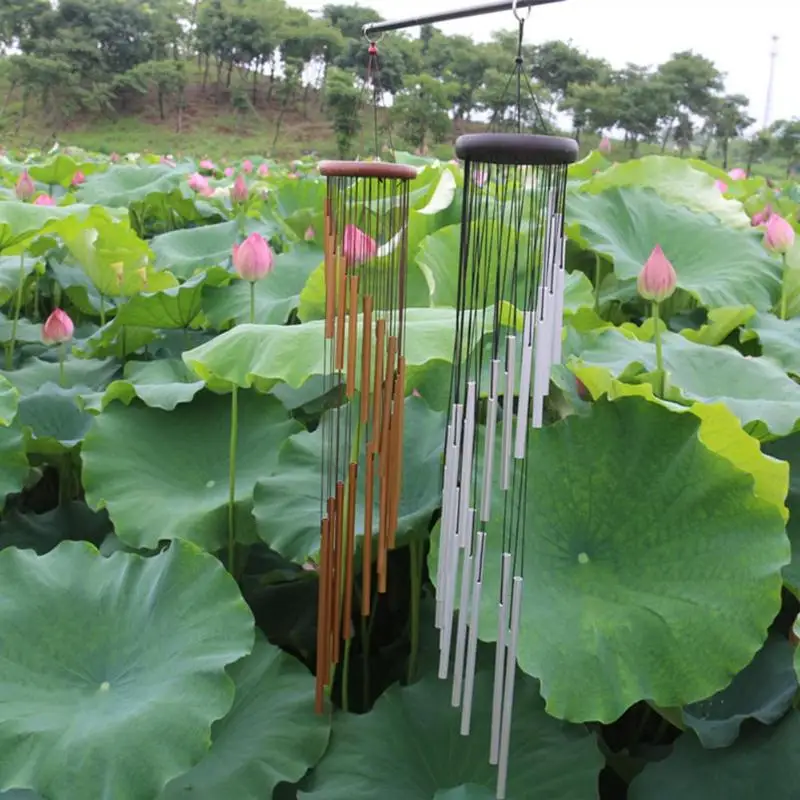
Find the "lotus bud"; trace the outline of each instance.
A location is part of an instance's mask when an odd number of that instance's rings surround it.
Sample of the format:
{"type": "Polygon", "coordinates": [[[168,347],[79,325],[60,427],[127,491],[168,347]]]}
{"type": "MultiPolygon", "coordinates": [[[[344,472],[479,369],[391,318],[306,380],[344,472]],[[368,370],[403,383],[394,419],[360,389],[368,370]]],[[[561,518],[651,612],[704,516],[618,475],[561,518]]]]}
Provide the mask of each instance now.
{"type": "Polygon", "coordinates": [[[232,177],[234,173],[234,169],[231,167],[226,167],[224,171],[224,176],[227,177],[232,177]]]}
{"type": "Polygon", "coordinates": [[[241,245],[233,244],[233,266],[238,275],[244,280],[255,281],[263,278],[272,271],[274,260],[273,253],[267,241],[258,233],[254,232],[248,236],[241,245]]]}
{"type": "Polygon", "coordinates": [[[115,164],[119,162],[120,158],[119,154],[118,153],[114,152],[110,155],[110,159],[111,163],[115,164]]]}
{"type": "Polygon", "coordinates": [[[261,163],[258,168],[257,172],[260,177],[265,177],[269,175],[269,166],[265,163],[261,163]]]}
{"type": "Polygon", "coordinates": [[[599,152],[605,155],[611,154],[612,146],[610,139],[606,136],[604,136],[599,143],[598,148],[599,152]]]}
{"type": "Polygon", "coordinates": [[[23,201],[29,200],[35,191],[35,186],[26,169],[24,170],[16,184],[15,191],[17,198],[23,201]]]}
{"type": "Polygon", "coordinates": [[[342,249],[342,253],[347,263],[351,266],[359,264],[376,255],[377,251],[377,244],[375,240],[356,226],[352,224],[347,224],[344,229],[342,249]]]}
{"type": "Polygon", "coordinates": [[[420,392],[415,388],[416,389],[412,389],[412,393],[411,394],[413,397],[422,398],[422,396],[420,392]]]}
{"type": "Polygon", "coordinates": [[[56,205],[55,201],[50,195],[46,194],[40,194],[34,201],[33,205],[44,206],[52,206],[56,205]]]}
{"type": "Polygon", "coordinates": [[[725,194],[728,190],[728,185],[724,182],[720,180],[715,180],[715,186],[719,192],[725,194]]]}
{"type": "Polygon", "coordinates": [[[200,169],[213,172],[215,170],[215,166],[213,162],[209,159],[205,159],[200,161],[199,165],[200,169]]]}
{"type": "Polygon", "coordinates": [[[192,190],[206,196],[213,194],[206,178],[198,173],[194,173],[188,177],[188,184],[192,190]]]}
{"type": "Polygon", "coordinates": [[[665,255],[660,245],[656,245],[646,262],[637,279],[637,288],[640,295],[646,300],[659,303],[670,297],[675,292],[677,281],[677,275],[672,265],[665,255]]]}
{"type": "Polygon", "coordinates": [[[252,173],[254,167],[252,161],[247,159],[242,162],[242,169],[244,173],[248,174],[252,173]]]}
{"type": "Polygon", "coordinates": [[[86,177],[82,171],[77,171],[73,176],[71,183],[73,187],[79,186],[86,181],[86,177]]]}
{"type": "Polygon", "coordinates": [[[313,227],[309,226],[306,230],[304,236],[305,241],[310,242],[308,241],[313,241],[316,235],[313,227]]]}
{"type": "Polygon", "coordinates": [[[245,203],[249,196],[249,191],[244,177],[240,174],[237,177],[230,191],[230,197],[232,202],[236,204],[245,203]]]}
{"type": "Polygon", "coordinates": [[[728,176],[733,180],[743,180],[747,178],[747,173],[744,169],[740,168],[735,168],[729,171],[728,176]]]}
{"type": "Polygon", "coordinates": [[[767,204],[762,211],[755,213],[751,220],[751,227],[757,227],[767,223],[773,213],[771,205],[767,204]]]}
{"type": "Polygon", "coordinates": [[[49,316],[43,325],[42,330],[42,340],[46,345],[54,344],[58,344],[69,341],[72,337],[74,332],[74,326],[73,322],[67,313],[60,308],[56,308],[49,316]]]}
{"type": "Polygon", "coordinates": [[[795,231],[789,222],[779,215],[773,213],[770,217],[767,223],[764,238],[764,244],[767,249],[775,253],[781,254],[785,254],[793,247],[795,239],[795,231]]]}

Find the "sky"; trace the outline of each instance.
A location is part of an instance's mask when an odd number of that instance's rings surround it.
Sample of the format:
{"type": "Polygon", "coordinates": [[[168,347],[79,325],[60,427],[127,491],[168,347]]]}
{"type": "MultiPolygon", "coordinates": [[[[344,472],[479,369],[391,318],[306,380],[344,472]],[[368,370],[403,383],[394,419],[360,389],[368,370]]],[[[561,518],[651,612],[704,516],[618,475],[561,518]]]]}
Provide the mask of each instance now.
{"type": "MultiPolygon", "coordinates": [[[[526,43],[534,44],[556,39],[569,42],[591,55],[604,58],[617,68],[629,62],[654,65],[666,60],[674,51],[691,50],[710,58],[726,76],[726,92],[743,94],[750,98],[750,115],[756,118],[759,128],[764,122],[772,37],[779,36],[770,120],[800,116],[800,0],[727,0],[668,0],[659,4],[649,0],[566,0],[554,4],[533,9],[526,25],[526,43]]],[[[476,4],[479,0],[359,0],[360,4],[372,6],[386,19],[405,18],[476,4]]],[[[517,27],[510,11],[492,15],[438,24],[448,34],[468,34],[477,40],[489,39],[492,31],[517,27]]],[[[322,7],[324,0],[294,0],[294,4],[309,10],[322,7]]]]}

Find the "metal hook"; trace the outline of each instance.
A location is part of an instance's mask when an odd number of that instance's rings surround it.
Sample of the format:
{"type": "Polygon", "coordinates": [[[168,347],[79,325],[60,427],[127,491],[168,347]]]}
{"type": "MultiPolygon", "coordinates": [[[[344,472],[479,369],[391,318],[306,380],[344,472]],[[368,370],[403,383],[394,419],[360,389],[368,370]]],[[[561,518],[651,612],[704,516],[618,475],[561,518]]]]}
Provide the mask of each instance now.
{"type": "Polygon", "coordinates": [[[384,37],[385,33],[383,31],[379,32],[378,39],[371,33],[368,25],[364,25],[362,29],[362,34],[364,38],[370,45],[374,44],[376,45],[382,41],[384,37]]]}
{"type": "Polygon", "coordinates": [[[518,0],[513,0],[512,5],[512,13],[517,21],[522,25],[530,16],[532,7],[530,6],[527,7],[527,12],[524,18],[519,15],[517,7],[518,3],[518,0]]]}

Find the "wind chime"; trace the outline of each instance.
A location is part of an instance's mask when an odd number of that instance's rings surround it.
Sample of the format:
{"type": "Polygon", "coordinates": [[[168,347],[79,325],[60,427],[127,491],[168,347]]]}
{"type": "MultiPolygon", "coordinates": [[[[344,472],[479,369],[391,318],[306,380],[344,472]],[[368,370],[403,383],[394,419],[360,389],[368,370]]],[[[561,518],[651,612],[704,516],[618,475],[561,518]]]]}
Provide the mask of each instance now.
{"type": "Polygon", "coordinates": [[[394,549],[401,487],[405,370],[404,347],[409,181],[417,175],[414,167],[376,162],[329,161],[319,164],[320,173],[328,179],[324,211],[324,266],[326,299],[324,329],[325,390],[342,390],[345,401],[322,417],[323,460],[316,686],[316,709],[323,712],[324,694],[342,654],[342,646],[352,635],[354,585],[356,578],[356,531],[363,533],[360,566],[360,615],[369,616],[373,584],[373,561],[378,594],[386,591],[388,550],[394,549]],[[363,498],[363,517],[356,514],[358,497],[363,498]]]}
{"type": "Polygon", "coordinates": [[[517,87],[515,133],[466,134],[456,141],[456,153],[465,164],[459,269],[457,318],[445,453],[437,583],[436,625],[440,633],[439,678],[452,677],[452,706],[462,708],[460,734],[469,736],[487,531],[502,538],[499,593],[495,599],[497,623],[489,762],[498,766],[496,798],[506,798],[517,650],[522,608],[528,479],[528,429],[542,427],[552,365],[560,362],[565,271],[564,215],[568,165],[577,159],[577,143],[571,139],[522,133],[522,85],[526,78],[521,64],[524,21],[513,8],[520,29],[515,69],[517,87]]]}

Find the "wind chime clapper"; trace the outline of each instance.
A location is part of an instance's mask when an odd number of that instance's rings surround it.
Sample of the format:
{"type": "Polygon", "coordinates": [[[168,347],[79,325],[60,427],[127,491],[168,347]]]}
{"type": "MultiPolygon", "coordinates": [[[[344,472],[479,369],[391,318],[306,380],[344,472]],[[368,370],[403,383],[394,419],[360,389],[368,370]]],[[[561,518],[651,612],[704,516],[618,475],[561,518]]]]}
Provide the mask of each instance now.
{"type": "Polygon", "coordinates": [[[506,798],[514,686],[524,581],[524,542],[526,521],[528,429],[542,427],[552,367],[561,360],[565,251],[564,218],[568,165],[577,159],[578,146],[572,139],[541,135],[491,133],[460,136],[456,143],[456,155],[464,161],[465,174],[451,399],[446,437],[437,578],[436,625],[440,633],[439,678],[452,678],[452,706],[461,708],[461,735],[469,735],[487,535],[502,537],[498,596],[495,601],[497,624],[489,761],[498,767],[497,799],[506,798]],[[485,425],[480,429],[482,407],[485,411],[485,425]]]}
{"type": "Polygon", "coordinates": [[[352,635],[354,590],[360,588],[360,615],[369,617],[373,592],[386,592],[388,551],[394,548],[401,486],[405,371],[404,345],[410,180],[417,176],[414,167],[378,162],[320,162],[319,171],[328,180],[324,208],[324,260],[325,306],[324,333],[325,393],[338,388],[345,400],[322,417],[321,526],[317,639],[316,710],[322,714],[326,687],[330,687],[345,644],[352,635]],[[360,565],[356,563],[356,530],[363,532],[360,565]],[[363,496],[363,518],[357,519],[357,497],[363,496]],[[355,584],[359,565],[360,587],[355,584]]]}

